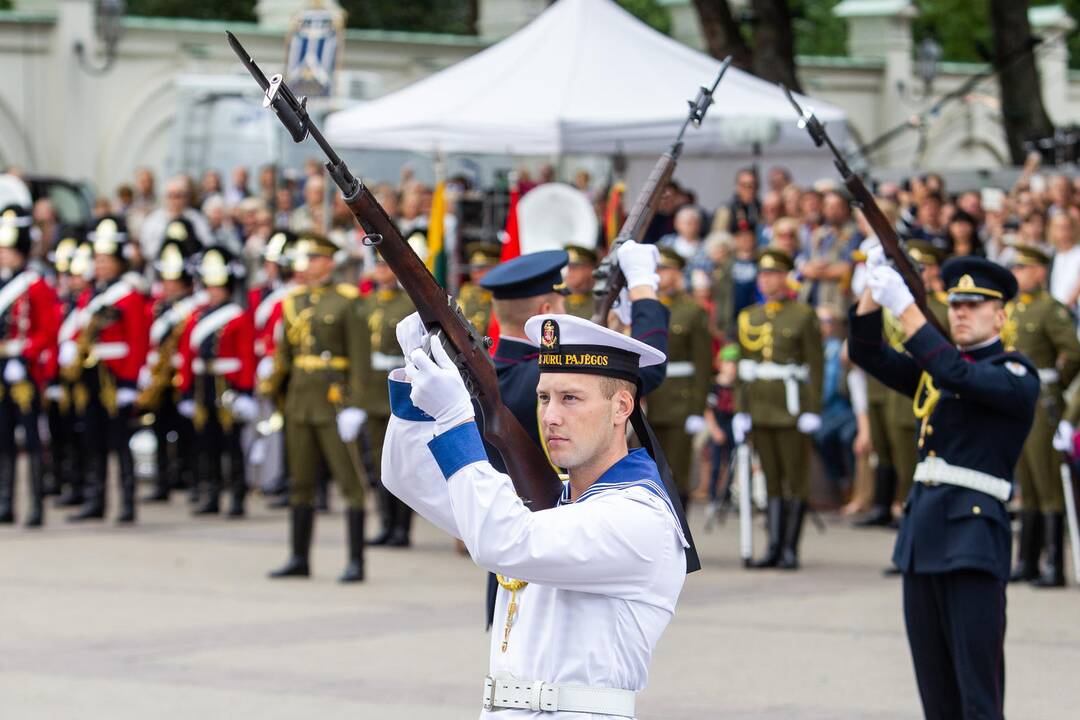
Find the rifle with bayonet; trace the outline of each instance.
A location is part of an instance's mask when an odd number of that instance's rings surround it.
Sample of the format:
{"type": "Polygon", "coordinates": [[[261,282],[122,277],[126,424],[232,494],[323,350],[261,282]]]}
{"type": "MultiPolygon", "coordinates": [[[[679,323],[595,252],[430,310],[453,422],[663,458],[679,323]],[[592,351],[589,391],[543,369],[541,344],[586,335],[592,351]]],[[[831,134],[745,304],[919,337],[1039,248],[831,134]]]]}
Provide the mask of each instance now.
{"type": "Polygon", "coordinates": [[[930,324],[945,336],[950,336],[927,306],[927,293],[915,265],[905,251],[893,225],[882,212],[874,197],[858,175],[854,173],[827,133],[823,125],[810,108],[804,110],[787,87],[780,85],[799,116],[798,126],[807,130],[817,147],[826,146],[834,156],[834,163],[854,203],[863,213],[881,245],[883,250],[912,293],[915,303],[930,324]]]}
{"type": "Polygon", "coordinates": [[[696,98],[688,102],[689,108],[688,116],[681,127],[673,144],[657,161],[646,183],[642,188],[607,255],[594,272],[594,293],[597,299],[596,310],[591,320],[606,327],[608,316],[627,280],[617,265],[615,252],[619,245],[628,240],[642,241],[645,233],[654,216],[663,193],[667,189],[682,151],[684,134],[690,126],[699,127],[713,101],[712,96],[731,63],[732,59],[729,55],[722,63],[716,79],[710,88],[700,87],[696,98]]]}
{"type": "Polygon", "coordinates": [[[343,194],[346,203],[366,233],[364,244],[375,245],[412,301],[429,332],[438,333],[482,412],[484,439],[499,452],[518,493],[533,511],[554,507],[564,487],[544,454],[501,400],[496,373],[488,353],[489,339],[480,335],[412,249],[368,188],[354,177],[311,119],[306,108],[306,98],[297,98],[279,75],[267,78],[232,33],[227,32],[229,44],[264,92],[264,106],[272,109],[296,143],[311,136],[327,156],[326,169],[343,194]]]}

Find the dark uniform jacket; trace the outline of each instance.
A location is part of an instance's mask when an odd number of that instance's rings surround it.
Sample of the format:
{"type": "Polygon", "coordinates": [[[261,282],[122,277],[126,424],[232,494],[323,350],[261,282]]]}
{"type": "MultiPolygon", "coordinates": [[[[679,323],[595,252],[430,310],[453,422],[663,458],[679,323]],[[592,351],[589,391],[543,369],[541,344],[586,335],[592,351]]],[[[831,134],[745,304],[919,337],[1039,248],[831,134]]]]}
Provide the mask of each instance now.
{"type": "MultiPolygon", "coordinates": [[[[937,456],[952,465],[971,469],[1010,481],[1032,423],[1040,387],[1036,369],[1022,354],[1005,351],[1000,341],[970,352],[961,352],[928,323],[904,343],[909,356],[890,348],[882,336],[882,313],[878,311],[859,316],[853,307],[849,314],[851,360],[896,391],[913,398],[919,388],[921,375],[927,373],[941,394],[920,431],[919,460],[937,456]]],[[[1006,504],[985,493],[953,485],[916,483],[906,504],[893,558],[898,568],[905,573],[940,573],[963,569],[983,570],[1004,581],[1009,577],[1011,534],[1006,504]]]]}

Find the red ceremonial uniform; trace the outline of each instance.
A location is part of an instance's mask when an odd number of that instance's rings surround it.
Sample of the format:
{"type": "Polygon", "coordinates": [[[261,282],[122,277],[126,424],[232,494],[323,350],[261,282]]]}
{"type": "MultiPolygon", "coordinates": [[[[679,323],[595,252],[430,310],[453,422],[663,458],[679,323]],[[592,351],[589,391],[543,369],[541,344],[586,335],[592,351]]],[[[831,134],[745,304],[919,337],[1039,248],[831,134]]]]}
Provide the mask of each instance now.
{"type": "Polygon", "coordinates": [[[245,312],[234,302],[215,307],[204,306],[192,314],[187,323],[180,343],[181,365],[179,371],[179,388],[186,396],[191,391],[195,375],[222,375],[233,390],[250,394],[254,389],[256,360],[254,350],[255,329],[250,313],[245,312]]]}
{"type": "Polygon", "coordinates": [[[127,292],[117,290],[120,297],[108,305],[118,311],[119,317],[100,328],[93,347],[94,354],[101,360],[120,383],[134,385],[147,355],[149,329],[147,319],[146,300],[142,294],[122,280],[117,280],[99,294],[109,293],[120,284],[126,286],[127,292]]]}
{"type": "Polygon", "coordinates": [[[263,285],[250,290],[248,296],[248,306],[252,316],[254,331],[254,349],[256,358],[273,357],[275,351],[278,331],[283,316],[282,311],[282,301],[288,292],[289,286],[282,284],[276,287],[269,285],[263,285]]]}
{"type": "Polygon", "coordinates": [[[3,338],[6,357],[21,357],[25,362],[30,376],[40,391],[51,376],[55,375],[57,365],[58,299],[54,290],[35,272],[26,269],[7,282],[0,291],[0,302],[7,303],[8,299],[2,297],[6,291],[15,296],[2,312],[4,333],[3,338]]]}

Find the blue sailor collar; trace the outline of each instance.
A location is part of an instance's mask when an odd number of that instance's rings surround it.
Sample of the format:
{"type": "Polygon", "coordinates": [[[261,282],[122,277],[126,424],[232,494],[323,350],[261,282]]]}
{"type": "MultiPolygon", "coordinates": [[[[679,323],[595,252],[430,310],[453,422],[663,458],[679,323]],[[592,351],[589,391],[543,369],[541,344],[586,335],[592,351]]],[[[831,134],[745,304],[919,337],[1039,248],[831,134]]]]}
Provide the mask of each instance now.
{"type": "Polygon", "coordinates": [[[679,517],[665,489],[656,464],[644,448],[635,448],[609,468],[583,493],[574,501],[570,501],[570,486],[568,482],[564,485],[563,492],[558,502],[558,506],[562,506],[585,501],[592,497],[611,492],[623,491],[639,486],[662,500],[670,513],[679,531],[680,540],[685,548],[689,546],[682,532],[679,517]]]}

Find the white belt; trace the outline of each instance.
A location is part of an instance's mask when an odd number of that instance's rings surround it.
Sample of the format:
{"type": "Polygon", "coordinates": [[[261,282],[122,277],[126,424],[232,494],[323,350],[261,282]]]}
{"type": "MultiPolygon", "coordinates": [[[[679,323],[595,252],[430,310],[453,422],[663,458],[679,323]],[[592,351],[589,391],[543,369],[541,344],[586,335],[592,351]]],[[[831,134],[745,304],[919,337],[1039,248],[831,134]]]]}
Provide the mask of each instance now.
{"type": "Polygon", "coordinates": [[[783,381],[785,386],[785,398],[788,413],[793,416],[798,416],[800,412],[798,383],[807,381],[809,376],[809,367],[804,364],[781,364],[770,362],[760,362],[743,358],[738,364],[738,376],[741,381],[746,382],[776,380],[783,381]]]}
{"type": "Polygon", "coordinates": [[[156,365],[160,358],[159,352],[156,350],[152,350],[148,352],[146,360],[146,365],[151,367],[156,365]]]}
{"type": "Polygon", "coordinates": [[[226,357],[222,358],[218,358],[207,361],[201,358],[195,358],[192,364],[192,368],[196,374],[202,374],[223,375],[239,371],[241,367],[241,362],[239,358],[226,357]]]}
{"type": "Polygon", "coordinates": [[[963,487],[985,493],[1003,502],[1007,502],[1011,495],[1012,485],[1009,481],[972,469],[953,465],[937,456],[926,458],[917,464],[914,474],[914,481],[926,484],[940,483],[963,487]]]}
{"type": "Polygon", "coordinates": [[[1045,385],[1058,383],[1060,380],[1060,373],[1054,368],[1039,368],[1037,372],[1041,383],[1045,385]]]}
{"type": "Polygon", "coordinates": [[[666,369],[666,378],[676,378],[689,377],[693,375],[695,370],[693,362],[683,361],[677,362],[668,362],[666,369]]]}
{"type": "Polygon", "coordinates": [[[552,712],[560,711],[631,717],[635,715],[635,693],[631,690],[577,685],[559,685],[536,681],[519,680],[508,675],[490,676],[485,677],[484,685],[483,706],[485,710],[513,709],[552,712]]]}
{"type": "Polygon", "coordinates": [[[113,360],[122,358],[127,356],[130,348],[126,342],[101,342],[93,345],[93,355],[100,360],[113,360]]]}
{"type": "Polygon", "coordinates": [[[15,340],[11,340],[0,343],[0,357],[9,358],[16,358],[21,356],[26,343],[25,340],[17,339],[15,340]]]}
{"type": "Polygon", "coordinates": [[[403,356],[390,355],[379,352],[373,352],[371,356],[371,365],[373,370],[380,371],[388,371],[405,366],[405,360],[403,356]]]}

